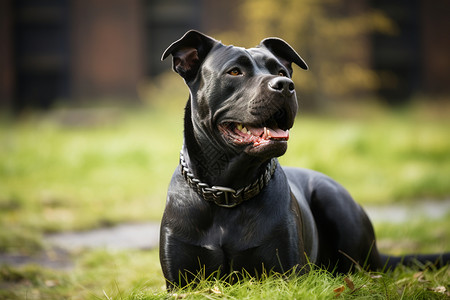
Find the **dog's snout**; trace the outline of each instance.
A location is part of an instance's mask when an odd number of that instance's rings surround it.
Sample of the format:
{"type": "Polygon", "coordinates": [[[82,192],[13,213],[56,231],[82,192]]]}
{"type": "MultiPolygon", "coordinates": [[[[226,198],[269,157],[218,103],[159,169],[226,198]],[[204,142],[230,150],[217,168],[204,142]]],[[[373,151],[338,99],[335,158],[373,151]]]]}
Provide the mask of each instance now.
{"type": "Polygon", "coordinates": [[[287,96],[289,96],[294,93],[294,85],[293,81],[286,77],[277,77],[269,81],[268,85],[270,90],[277,92],[279,92],[287,96]]]}

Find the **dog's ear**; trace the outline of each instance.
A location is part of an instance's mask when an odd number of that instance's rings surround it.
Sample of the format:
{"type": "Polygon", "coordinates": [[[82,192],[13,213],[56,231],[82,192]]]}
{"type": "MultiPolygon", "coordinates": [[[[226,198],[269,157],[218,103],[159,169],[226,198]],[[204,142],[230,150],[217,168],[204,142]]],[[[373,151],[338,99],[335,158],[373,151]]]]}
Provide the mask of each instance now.
{"type": "Polygon", "coordinates": [[[166,59],[169,55],[173,55],[173,70],[181,76],[187,81],[189,81],[195,78],[201,64],[209,52],[218,41],[195,30],[190,30],[184,34],[184,36],[170,45],[164,52],[161,59],[162,60],[166,59]]]}
{"type": "Polygon", "coordinates": [[[306,63],[294,49],[287,43],[283,40],[278,38],[267,38],[261,41],[260,46],[264,47],[273,53],[289,71],[292,76],[292,68],[291,64],[294,63],[303,69],[307,70],[308,68],[306,63]]]}

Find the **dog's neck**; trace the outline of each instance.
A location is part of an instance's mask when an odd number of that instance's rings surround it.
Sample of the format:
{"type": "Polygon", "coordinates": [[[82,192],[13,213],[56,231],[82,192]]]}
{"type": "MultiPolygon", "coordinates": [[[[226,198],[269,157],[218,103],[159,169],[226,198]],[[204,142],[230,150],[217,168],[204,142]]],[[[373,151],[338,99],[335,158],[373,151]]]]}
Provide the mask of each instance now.
{"type": "Polygon", "coordinates": [[[212,186],[222,186],[237,189],[245,186],[253,182],[265,172],[265,168],[270,163],[270,158],[266,160],[249,156],[243,152],[239,153],[214,144],[207,138],[202,138],[199,133],[195,134],[191,116],[190,99],[185,107],[184,132],[184,142],[182,151],[185,161],[195,178],[212,186]]]}

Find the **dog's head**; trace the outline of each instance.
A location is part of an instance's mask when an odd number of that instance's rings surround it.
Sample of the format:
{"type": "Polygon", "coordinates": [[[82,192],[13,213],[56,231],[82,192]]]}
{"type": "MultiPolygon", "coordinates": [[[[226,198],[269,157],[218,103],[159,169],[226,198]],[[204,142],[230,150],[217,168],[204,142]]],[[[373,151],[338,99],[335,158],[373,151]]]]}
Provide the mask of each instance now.
{"type": "Polygon", "coordinates": [[[181,38],[168,47],[161,59],[173,55],[173,69],[184,79],[190,90],[192,124],[197,140],[206,139],[222,148],[266,159],[284,154],[287,148],[289,130],[293,125],[298,106],[294,85],[291,79],[293,62],[303,69],[308,68],[303,59],[283,40],[276,38],[265,38],[257,47],[248,49],[232,46],[226,46],[214,39],[196,31],[189,31],[181,38]]]}

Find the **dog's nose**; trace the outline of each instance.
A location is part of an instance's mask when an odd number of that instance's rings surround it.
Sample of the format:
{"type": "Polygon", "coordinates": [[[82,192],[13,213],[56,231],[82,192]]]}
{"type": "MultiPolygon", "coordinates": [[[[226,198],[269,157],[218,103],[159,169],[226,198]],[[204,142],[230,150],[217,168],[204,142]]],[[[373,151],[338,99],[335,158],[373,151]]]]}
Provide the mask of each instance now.
{"type": "Polygon", "coordinates": [[[294,85],[293,81],[286,77],[277,77],[269,81],[268,85],[270,90],[277,92],[279,92],[287,96],[293,95],[294,91],[294,85]]]}

